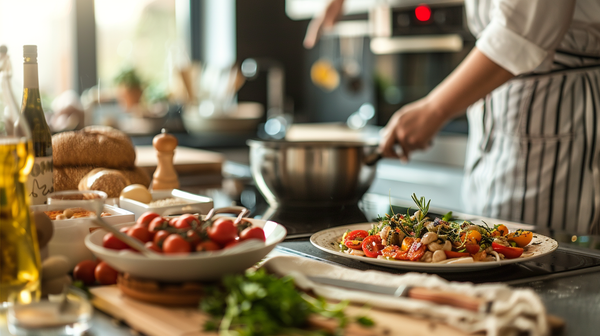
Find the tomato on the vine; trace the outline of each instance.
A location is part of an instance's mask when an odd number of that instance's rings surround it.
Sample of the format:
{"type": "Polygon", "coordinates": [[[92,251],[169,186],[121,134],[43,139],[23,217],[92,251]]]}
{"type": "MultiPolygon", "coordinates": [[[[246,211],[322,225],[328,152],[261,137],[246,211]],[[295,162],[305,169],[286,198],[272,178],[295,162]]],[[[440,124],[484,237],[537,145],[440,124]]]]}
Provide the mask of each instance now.
{"type": "Polygon", "coordinates": [[[137,220],[136,224],[142,225],[146,227],[150,226],[149,225],[155,218],[160,217],[160,215],[156,213],[152,212],[146,212],[140,216],[137,220]]]}
{"type": "Polygon", "coordinates": [[[164,240],[162,248],[164,253],[168,254],[177,253],[189,253],[191,250],[191,245],[183,238],[177,234],[171,234],[164,240]]]}
{"type": "Polygon", "coordinates": [[[152,235],[148,229],[146,227],[136,224],[135,226],[131,227],[127,234],[131,237],[135,238],[142,242],[143,243],[145,243],[152,240],[152,235]]]}
{"type": "Polygon", "coordinates": [[[367,231],[365,230],[353,230],[346,235],[344,241],[344,245],[349,248],[357,250],[361,250],[362,248],[362,243],[365,238],[369,235],[367,231]]]}
{"type": "Polygon", "coordinates": [[[207,232],[210,239],[222,245],[227,245],[230,241],[234,240],[238,237],[237,230],[232,220],[227,218],[217,218],[208,229],[207,232]]]}
{"type": "Polygon", "coordinates": [[[153,238],[153,243],[157,245],[158,246],[162,246],[162,245],[164,241],[170,234],[168,231],[164,230],[159,230],[155,235],[154,240],[153,238]]]}
{"type": "Polygon", "coordinates": [[[220,250],[222,247],[213,241],[209,240],[205,241],[204,241],[197,244],[195,248],[196,251],[211,251],[220,250]]]}
{"type": "Polygon", "coordinates": [[[200,236],[196,231],[192,230],[188,230],[186,233],[186,240],[192,244],[193,247],[201,241],[201,237],[200,236]]]}
{"type": "Polygon", "coordinates": [[[377,256],[382,254],[382,250],[384,249],[384,245],[382,243],[381,237],[378,235],[372,235],[366,237],[362,242],[362,249],[367,257],[376,258],[377,256]]]}
{"type": "Polygon", "coordinates": [[[245,229],[240,233],[240,240],[257,239],[262,241],[266,241],[266,239],[265,234],[263,229],[259,227],[249,227],[245,229]]]}
{"type": "Polygon", "coordinates": [[[158,245],[151,241],[145,243],[145,247],[158,253],[162,253],[163,252],[161,248],[158,245]]]}
{"type": "Polygon", "coordinates": [[[166,228],[168,225],[168,221],[160,216],[153,219],[148,226],[148,230],[151,232],[155,233],[166,228]]]}
{"type": "Polygon", "coordinates": [[[111,233],[107,233],[103,238],[103,247],[110,249],[118,250],[122,250],[128,248],[129,246],[111,233]]]}
{"type": "Polygon", "coordinates": [[[191,214],[184,214],[176,219],[174,222],[173,226],[176,228],[180,229],[191,228],[195,226],[197,227],[200,223],[199,219],[195,216],[191,214]]]}

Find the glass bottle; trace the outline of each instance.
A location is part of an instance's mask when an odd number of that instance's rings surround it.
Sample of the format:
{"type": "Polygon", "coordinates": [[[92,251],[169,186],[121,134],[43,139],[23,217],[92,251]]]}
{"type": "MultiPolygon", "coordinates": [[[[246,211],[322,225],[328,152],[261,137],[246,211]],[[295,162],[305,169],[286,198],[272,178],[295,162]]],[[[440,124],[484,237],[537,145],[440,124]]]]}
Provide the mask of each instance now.
{"type": "Polygon", "coordinates": [[[24,85],[21,112],[24,116],[31,130],[35,161],[27,182],[26,189],[31,200],[31,205],[45,204],[48,194],[54,191],[53,182],[52,139],[51,133],[45,118],[41,103],[38,80],[37,46],[33,45],[23,45],[24,69],[24,85]]]}
{"type": "Polygon", "coordinates": [[[31,134],[26,121],[20,113],[10,86],[10,81],[12,73],[6,47],[0,47],[0,89],[5,107],[0,116],[0,307],[6,304],[10,298],[27,304],[40,298],[40,270],[41,264],[35,226],[30,216],[29,206],[30,202],[25,185],[34,162],[33,147],[31,139],[31,134]]]}

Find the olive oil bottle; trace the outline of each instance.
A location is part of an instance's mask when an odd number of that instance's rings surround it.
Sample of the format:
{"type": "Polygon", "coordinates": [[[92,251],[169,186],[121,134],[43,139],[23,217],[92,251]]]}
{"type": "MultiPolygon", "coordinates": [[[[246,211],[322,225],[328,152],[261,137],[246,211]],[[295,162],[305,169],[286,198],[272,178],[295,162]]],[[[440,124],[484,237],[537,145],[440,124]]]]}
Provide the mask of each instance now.
{"type": "Polygon", "coordinates": [[[53,174],[52,147],[52,138],[50,130],[45,118],[41,103],[38,80],[37,46],[33,45],[26,45],[23,47],[24,67],[24,86],[21,112],[25,117],[31,131],[34,151],[35,161],[27,182],[26,189],[32,205],[45,204],[48,194],[54,191],[53,174]]]}
{"type": "Polygon", "coordinates": [[[26,189],[26,182],[34,164],[33,147],[31,140],[31,134],[23,115],[19,113],[18,107],[10,88],[10,80],[11,74],[5,47],[0,60],[0,96],[6,106],[0,115],[0,308],[6,301],[27,303],[39,299],[40,293],[40,259],[35,226],[30,216],[28,195],[26,189]]]}

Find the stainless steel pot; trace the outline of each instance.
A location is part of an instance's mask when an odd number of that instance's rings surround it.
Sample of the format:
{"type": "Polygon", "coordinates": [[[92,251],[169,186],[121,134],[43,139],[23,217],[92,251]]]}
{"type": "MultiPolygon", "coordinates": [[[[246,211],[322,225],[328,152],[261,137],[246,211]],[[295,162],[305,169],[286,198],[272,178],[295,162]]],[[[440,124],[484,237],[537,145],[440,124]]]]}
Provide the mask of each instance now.
{"type": "Polygon", "coordinates": [[[376,166],[372,163],[379,157],[376,153],[377,147],[377,142],[341,141],[271,141],[249,140],[251,173],[258,188],[271,206],[333,206],[347,204],[356,204],[370,186],[375,176],[376,166]]]}

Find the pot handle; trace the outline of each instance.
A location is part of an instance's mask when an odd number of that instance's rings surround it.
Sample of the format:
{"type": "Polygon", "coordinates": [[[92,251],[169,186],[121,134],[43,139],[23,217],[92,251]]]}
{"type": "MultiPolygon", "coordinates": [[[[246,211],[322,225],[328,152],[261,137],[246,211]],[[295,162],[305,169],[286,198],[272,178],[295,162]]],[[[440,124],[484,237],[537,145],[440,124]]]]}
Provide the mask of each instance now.
{"type": "Polygon", "coordinates": [[[378,151],[375,152],[370,154],[369,154],[365,157],[364,164],[367,166],[372,166],[376,164],[379,160],[383,158],[383,155],[378,151]]]}
{"type": "Polygon", "coordinates": [[[250,212],[247,208],[240,206],[232,206],[228,207],[224,207],[216,209],[211,209],[204,219],[205,221],[209,221],[215,214],[224,213],[238,213],[238,215],[234,223],[235,224],[237,225],[242,219],[243,218],[248,216],[250,212]]]}

